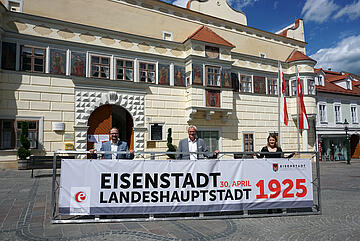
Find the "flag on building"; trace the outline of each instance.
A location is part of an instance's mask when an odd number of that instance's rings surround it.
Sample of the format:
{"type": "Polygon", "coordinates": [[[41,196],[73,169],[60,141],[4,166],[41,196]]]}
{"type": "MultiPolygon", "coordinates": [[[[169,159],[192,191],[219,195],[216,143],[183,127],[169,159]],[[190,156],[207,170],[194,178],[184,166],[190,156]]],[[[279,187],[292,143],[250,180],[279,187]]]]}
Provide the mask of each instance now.
{"type": "Polygon", "coordinates": [[[286,92],[285,80],[284,76],[280,62],[279,63],[279,83],[280,89],[279,87],[280,101],[280,121],[287,126],[288,124],[288,116],[286,98],[285,96],[286,92]]]}
{"type": "Polygon", "coordinates": [[[297,90],[298,96],[298,111],[299,117],[298,115],[299,125],[299,129],[309,129],[309,124],[307,116],[303,98],[303,94],[302,87],[299,74],[298,67],[297,69],[297,76],[298,88],[297,86],[298,92],[297,90]]]}

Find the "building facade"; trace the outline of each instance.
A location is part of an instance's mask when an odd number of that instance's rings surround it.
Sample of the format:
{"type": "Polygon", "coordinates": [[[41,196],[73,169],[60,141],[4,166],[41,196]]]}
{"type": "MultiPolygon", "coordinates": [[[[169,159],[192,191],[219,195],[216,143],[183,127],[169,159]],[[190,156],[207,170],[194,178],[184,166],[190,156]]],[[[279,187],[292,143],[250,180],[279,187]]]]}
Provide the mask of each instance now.
{"type": "Polygon", "coordinates": [[[0,0],[0,20],[1,59],[0,82],[1,99],[0,166],[16,168],[16,150],[19,145],[20,124],[24,121],[29,122],[29,135],[33,154],[49,154],[58,149],[73,148],[77,150],[89,150],[108,138],[108,131],[113,126],[119,127],[121,138],[127,141],[135,151],[166,151],[166,134],[171,127],[174,144],[187,135],[186,128],[189,123],[199,128],[199,136],[205,139],[211,150],[230,151],[257,151],[265,144],[269,132],[278,132],[278,65],[280,61],[284,71],[288,90],[289,126],[281,126],[281,145],[285,151],[297,150],[296,107],[296,66],[299,70],[304,89],[304,98],[310,124],[310,130],[301,132],[301,150],[315,150],[314,126],[317,108],[314,93],[314,69],[315,61],[306,56],[303,22],[299,20],[275,34],[247,26],[246,15],[231,8],[226,1],[189,1],[186,9],[155,0],[78,0],[70,3],[64,0],[52,1],[50,5],[48,0],[0,0]]]}
{"type": "Polygon", "coordinates": [[[316,78],[315,76],[316,84],[317,96],[318,116],[316,126],[316,132],[320,154],[323,160],[334,161],[343,160],[347,160],[347,158],[359,158],[359,144],[360,126],[358,116],[360,101],[360,84],[359,79],[348,73],[342,73],[320,69],[316,69],[316,78]],[[346,134],[348,134],[349,142],[349,147],[347,147],[347,139],[346,134]],[[347,130],[346,132],[344,122],[348,123],[347,130]],[[347,148],[349,148],[349,152],[348,154],[347,148]]]}

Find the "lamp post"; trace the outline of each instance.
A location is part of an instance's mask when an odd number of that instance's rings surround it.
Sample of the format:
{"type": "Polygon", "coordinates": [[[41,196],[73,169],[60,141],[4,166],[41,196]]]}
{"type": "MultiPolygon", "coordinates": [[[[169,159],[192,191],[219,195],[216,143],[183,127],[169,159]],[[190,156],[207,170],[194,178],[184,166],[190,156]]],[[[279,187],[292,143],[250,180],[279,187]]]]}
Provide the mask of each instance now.
{"type": "Polygon", "coordinates": [[[346,138],[346,154],[347,152],[346,160],[347,164],[350,164],[350,158],[349,153],[350,155],[349,148],[349,144],[348,129],[349,131],[348,127],[349,123],[348,124],[347,119],[345,119],[344,123],[344,127],[346,138]]]}

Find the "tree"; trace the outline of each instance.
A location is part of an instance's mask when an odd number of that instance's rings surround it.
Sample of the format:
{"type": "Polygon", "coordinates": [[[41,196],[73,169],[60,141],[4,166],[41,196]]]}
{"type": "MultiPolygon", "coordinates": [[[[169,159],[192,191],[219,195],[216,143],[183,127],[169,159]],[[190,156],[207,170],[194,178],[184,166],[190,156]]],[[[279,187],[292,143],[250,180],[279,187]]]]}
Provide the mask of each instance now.
{"type": "MultiPolygon", "coordinates": [[[[167,142],[167,146],[168,148],[167,152],[176,152],[176,145],[175,147],[172,143],[172,136],[171,138],[172,133],[172,129],[170,127],[168,130],[167,142]]],[[[168,157],[172,159],[176,159],[176,155],[174,154],[167,154],[168,157]]]]}
{"type": "Polygon", "coordinates": [[[29,151],[30,146],[30,142],[28,138],[28,129],[29,127],[28,122],[24,121],[22,122],[21,123],[21,130],[20,141],[21,145],[18,149],[18,156],[20,160],[26,160],[31,154],[30,149],[29,151]]]}

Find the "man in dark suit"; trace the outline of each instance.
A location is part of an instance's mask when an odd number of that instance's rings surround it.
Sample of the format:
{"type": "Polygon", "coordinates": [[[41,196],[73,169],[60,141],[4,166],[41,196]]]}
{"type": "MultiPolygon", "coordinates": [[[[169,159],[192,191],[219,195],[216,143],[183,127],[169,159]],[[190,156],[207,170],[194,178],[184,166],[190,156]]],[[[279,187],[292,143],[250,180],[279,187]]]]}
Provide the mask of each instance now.
{"type": "Polygon", "coordinates": [[[188,138],[187,138],[180,140],[178,147],[178,152],[184,152],[184,154],[177,154],[177,159],[187,159],[194,160],[204,158],[204,156],[208,158],[216,158],[219,152],[217,149],[214,154],[214,155],[197,154],[191,154],[188,152],[208,152],[208,150],[206,144],[204,140],[200,138],[197,138],[196,133],[197,130],[196,127],[192,125],[188,127],[188,138]]]}
{"type": "MultiPolygon", "coordinates": [[[[111,140],[102,144],[100,151],[112,151],[114,152],[129,151],[127,142],[119,140],[119,132],[118,128],[113,127],[110,131],[110,136],[111,140]]],[[[130,150],[130,153],[126,154],[120,154],[116,153],[110,154],[104,154],[104,159],[131,159],[133,158],[134,150],[130,150]]],[[[91,156],[93,158],[97,158],[97,154],[94,152],[94,148],[90,150],[91,156]]]]}

